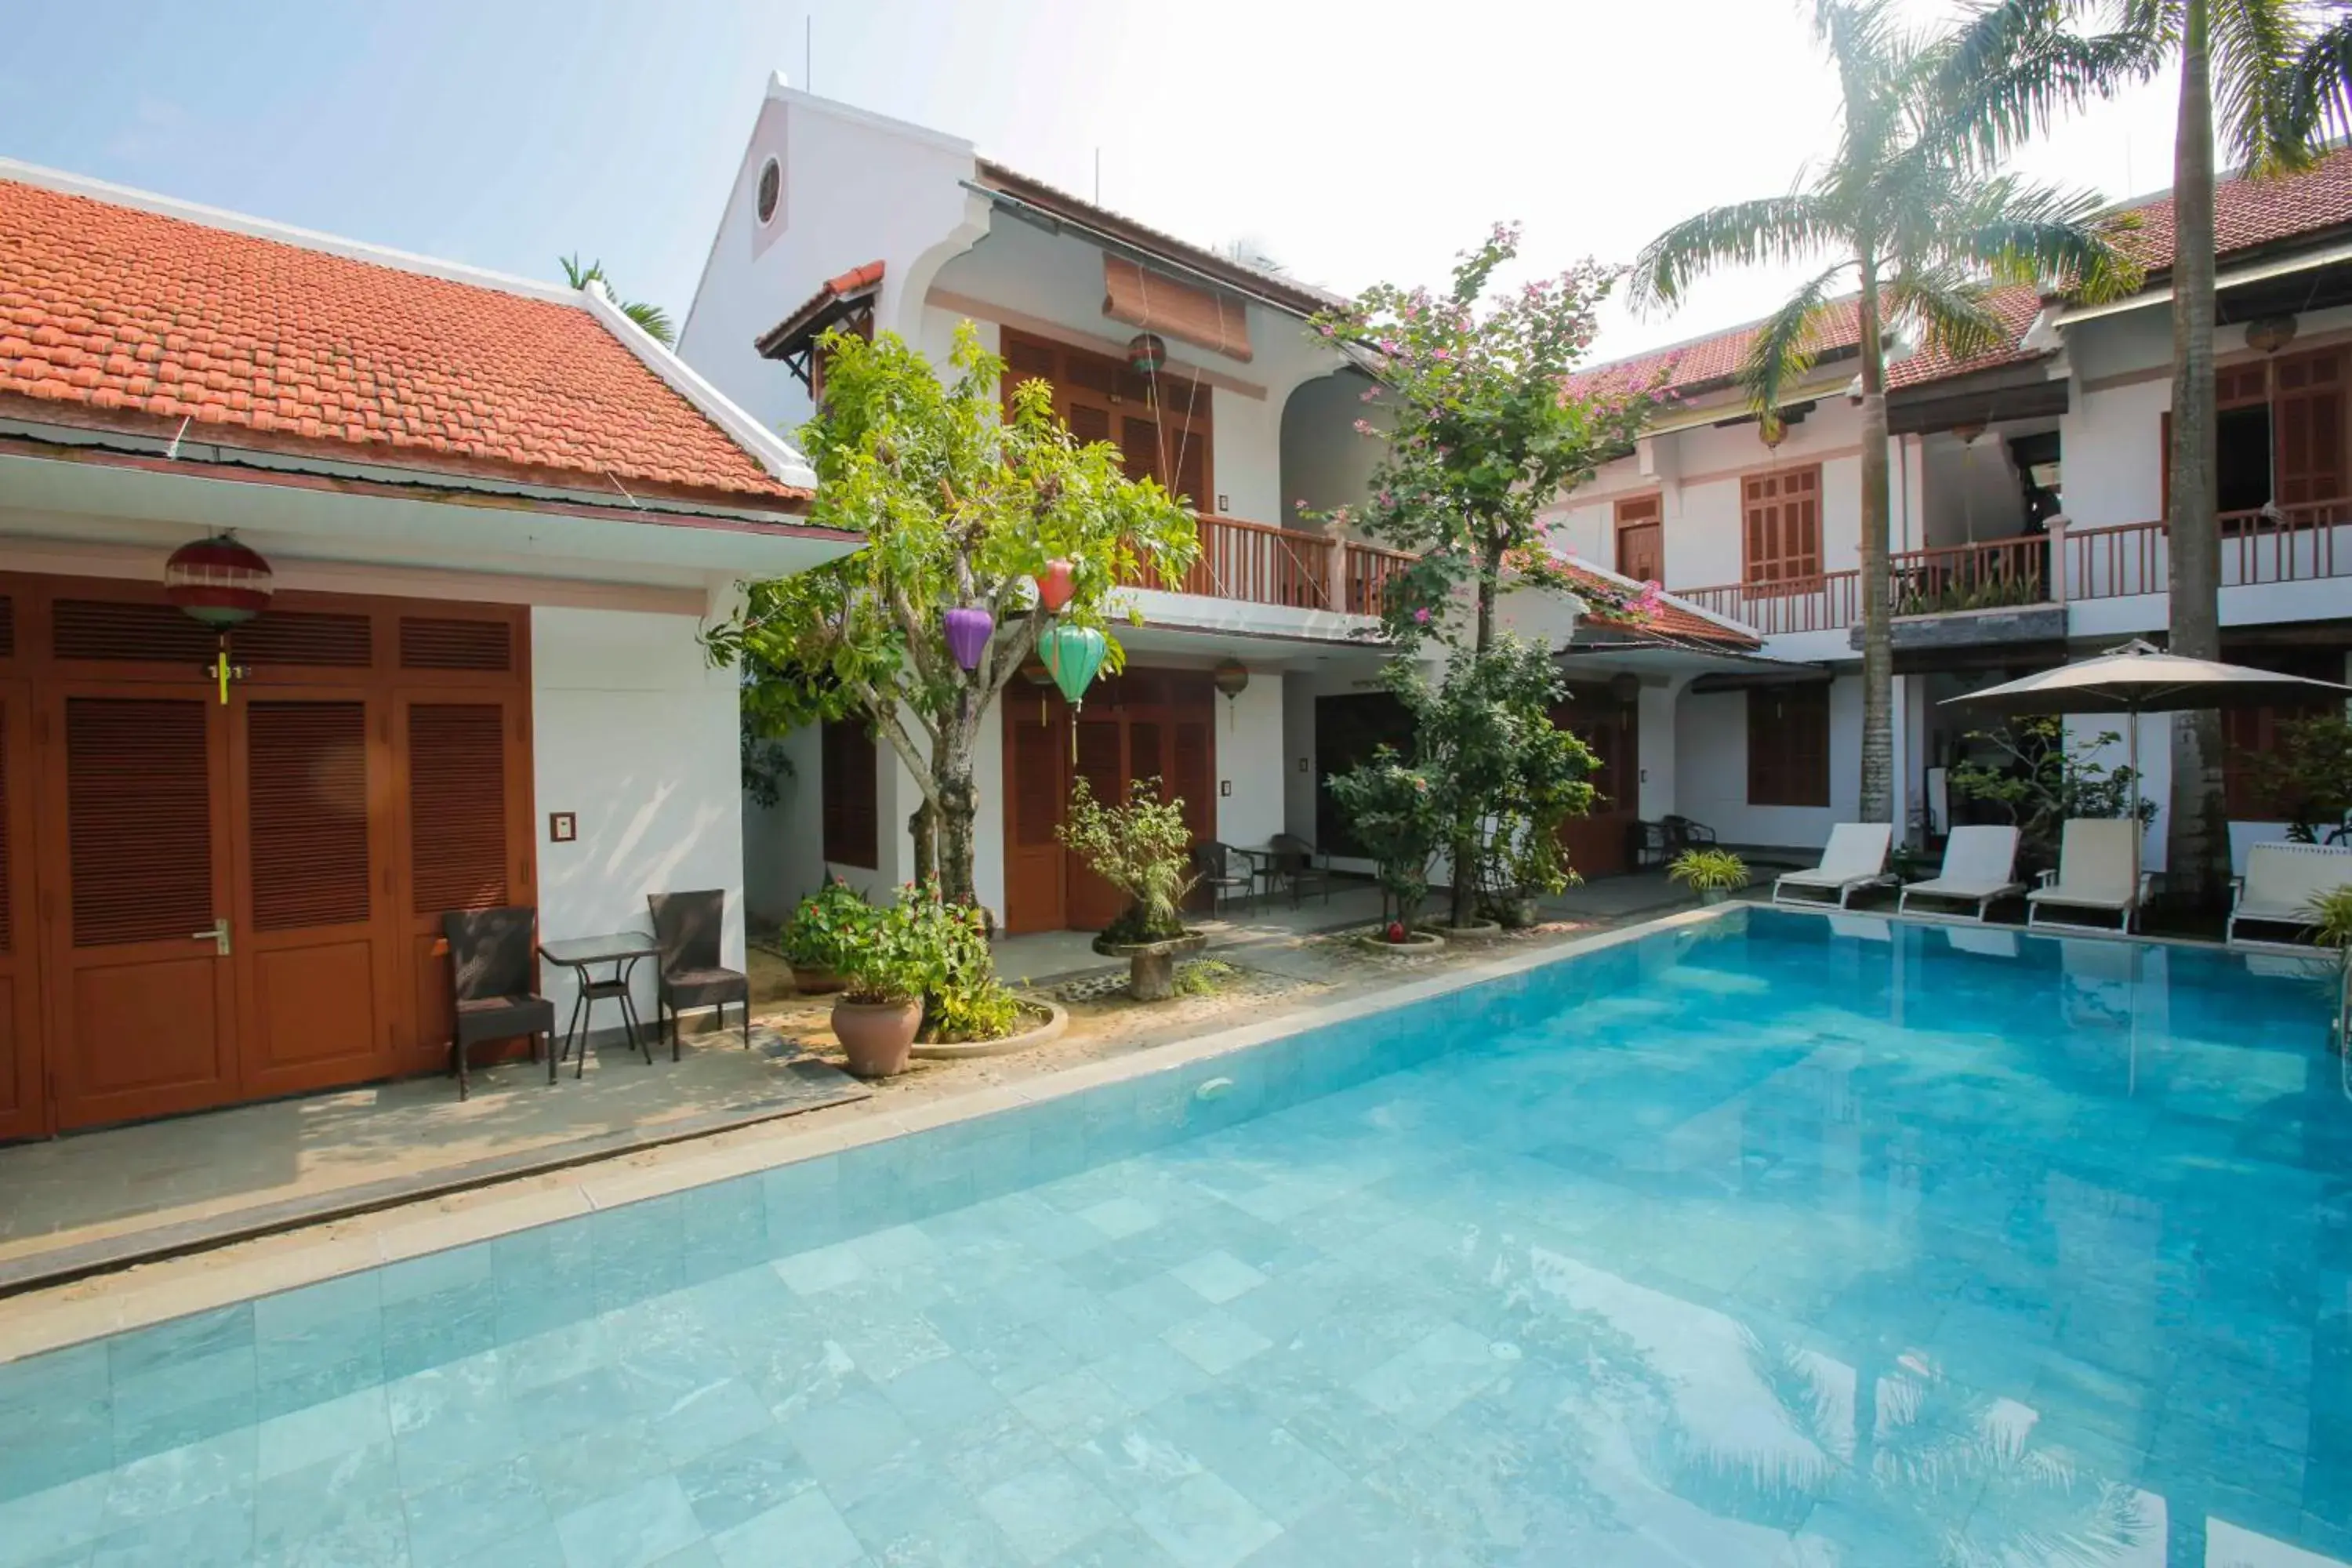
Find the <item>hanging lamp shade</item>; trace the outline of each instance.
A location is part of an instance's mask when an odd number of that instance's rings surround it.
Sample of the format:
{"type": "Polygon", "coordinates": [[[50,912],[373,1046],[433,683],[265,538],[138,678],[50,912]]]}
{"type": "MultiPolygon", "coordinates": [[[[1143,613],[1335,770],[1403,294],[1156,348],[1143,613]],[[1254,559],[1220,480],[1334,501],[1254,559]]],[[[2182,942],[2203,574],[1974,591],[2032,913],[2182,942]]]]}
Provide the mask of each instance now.
{"type": "Polygon", "coordinates": [[[227,531],[184,544],[167,557],[163,581],[167,599],[189,616],[221,630],[250,620],[266,607],[271,596],[273,574],[267,561],[227,531]]]}
{"type": "Polygon", "coordinates": [[[1074,704],[1079,702],[1107,656],[1108,646],[1106,635],[1093,628],[1059,625],[1048,629],[1040,638],[1040,648],[1046,666],[1064,696],[1074,704]]]}
{"type": "Polygon", "coordinates": [[[950,652],[961,668],[970,672],[977,668],[992,629],[992,618],[987,611],[971,607],[959,606],[947,609],[943,617],[945,637],[950,652]]]}
{"type": "Polygon", "coordinates": [[[1059,613],[1069,602],[1074,593],[1074,567],[1067,559],[1056,558],[1048,562],[1046,569],[1034,577],[1040,602],[1048,614],[1059,613]]]}
{"type": "Polygon", "coordinates": [[[1157,374],[1167,363],[1167,346],[1163,339],[1153,333],[1147,331],[1137,334],[1128,344],[1128,363],[1130,370],[1140,376],[1157,374]]]}
{"type": "Polygon", "coordinates": [[[1238,659],[1228,658],[1219,662],[1213,670],[1213,681],[1216,689],[1229,699],[1234,699],[1246,689],[1250,678],[1249,669],[1238,659]]]}

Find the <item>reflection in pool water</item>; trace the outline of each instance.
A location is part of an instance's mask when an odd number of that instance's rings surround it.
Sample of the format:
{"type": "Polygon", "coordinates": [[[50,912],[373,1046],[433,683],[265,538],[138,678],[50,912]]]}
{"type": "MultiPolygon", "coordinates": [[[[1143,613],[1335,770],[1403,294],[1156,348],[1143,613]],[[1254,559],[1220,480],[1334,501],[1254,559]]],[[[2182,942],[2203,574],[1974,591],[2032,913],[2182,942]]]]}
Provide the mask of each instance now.
{"type": "Polygon", "coordinates": [[[0,1370],[0,1563],[848,1563],[1696,1565],[2071,1564],[2336,1568],[2352,1560],[2352,1113],[2324,1044],[2325,996],[2294,966],[2191,951],[1750,910],[1204,1066],[389,1268],[0,1370]]]}

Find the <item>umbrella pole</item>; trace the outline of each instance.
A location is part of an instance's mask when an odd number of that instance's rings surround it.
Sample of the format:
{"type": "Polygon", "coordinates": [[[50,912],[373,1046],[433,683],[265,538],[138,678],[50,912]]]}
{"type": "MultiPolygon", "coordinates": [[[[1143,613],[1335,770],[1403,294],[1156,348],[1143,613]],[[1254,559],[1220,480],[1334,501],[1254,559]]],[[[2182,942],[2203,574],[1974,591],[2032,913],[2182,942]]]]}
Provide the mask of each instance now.
{"type": "MultiPolygon", "coordinates": [[[[2135,901],[2132,907],[2136,910],[2139,890],[2144,851],[2143,845],[2145,827],[2141,818],[2141,781],[2139,753],[2140,712],[2135,707],[2128,713],[2128,766],[2131,773],[2130,815],[2134,827],[2132,868],[2132,879],[2128,890],[2135,901]]],[[[2126,923],[2127,930],[2132,923],[2128,919],[2126,923]]]]}

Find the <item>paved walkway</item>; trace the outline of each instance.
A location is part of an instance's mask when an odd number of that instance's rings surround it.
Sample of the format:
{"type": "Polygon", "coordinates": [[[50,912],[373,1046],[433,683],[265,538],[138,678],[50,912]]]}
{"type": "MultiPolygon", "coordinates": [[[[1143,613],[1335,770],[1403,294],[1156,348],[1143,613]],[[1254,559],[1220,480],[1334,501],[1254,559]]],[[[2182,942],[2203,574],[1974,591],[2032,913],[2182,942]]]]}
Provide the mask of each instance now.
{"type": "MultiPolygon", "coordinates": [[[[1204,992],[1147,1006],[1071,982],[1075,976],[1116,976],[1125,963],[1094,954],[1084,933],[1048,933],[1001,942],[998,967],[1013,983],[1070,996],[1071,1026],[1061,1040],[1013,1056],[919,1066],[906,1077],[869,1088],[845,1076],[827,1024],[830,998],[786,998],[759,1005],[753,1050],[741,1050],[733,1033],[689,1038],[681,1063],[608,1048],[593,1057],[583,1079],[546,1084],[543,1067],[520,1062],[477,1072],[475,1097],[461,1103],[446,1078],[418,1079],[0,1148],[0,1294],[331,1219],[519,1181],[586,1162],[649,1154],[666,1144],[760,1135],[759,1123],[866,1100],[875,1111],[1169,1044],[1245,1019],[1267,1019],[1418,977],[1433,967],[1479,962],[1490,951],[1467,946],[1437,958],[1375,957],[1318,932],[1371,923],[1380,910],[1377,890],[1342,884],[1328,900],[1247,910],[1209,923],[1212,953],[1234,967],[1204,992]]],[[[1547,903],[1550,928],[1507,939],[1514,947],[1559,942],[1688,903],[1687,896],[1654,872],[1593,883],[1547,903]]],[[[755,995],[782,966],[755,954],[755,995]]]]}

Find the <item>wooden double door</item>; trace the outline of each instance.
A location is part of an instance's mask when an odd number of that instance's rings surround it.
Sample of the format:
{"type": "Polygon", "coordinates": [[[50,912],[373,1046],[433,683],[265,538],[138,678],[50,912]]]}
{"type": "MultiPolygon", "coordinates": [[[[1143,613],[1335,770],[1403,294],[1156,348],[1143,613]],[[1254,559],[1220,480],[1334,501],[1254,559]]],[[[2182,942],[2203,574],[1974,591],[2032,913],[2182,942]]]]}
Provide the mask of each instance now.
{"type": "Polygon", "coordinates": [[[1053,689],[1017,679],[1003,694],[1006,926],[1012,933],[1066,929],[1101,930],[1123,912],[1124,899],[1063,847],[1057,838],[1075,780],[1084,776],[1097,801],[1122,802],[1134,781],[1160,778],[1161,798],[1181,797],[1195,843],[1214,837],[1216,774],[1214,692],[1206,673],[1134,669],[1096,684],[1076,712],[1053,689]]]}
{"type": "Polygon", "coordinates": [[[424,616],[370,601],[289,596],[231,642],[245,672],[223,700],[201,668],[215,639],[153,595],[125,584],[0,577],[13,622],[0,684],[0,1138],[39,1134],[373,1079],[438,1066],[447,1044],[447,974],[437,926],[443,910],[530,900],[529,718],[519,613],[499,606],[424,616]]]}
{"type": "Polygon", "coordinates": [[[1629,869],[1627,848],[1629,832],[1637,818],[1639,804],[1639,742],[1638,701],[1620,699],[1605,683],[1569,683],[1568,699],[1553,710],[1553,723],[1577,735],[1594,752],[1598,764],[1591,781],[1599,795],[1589,816],[1569,819],[1559,835],[1571,867],[1586,879],[1621,874],[1629,869]]]}

